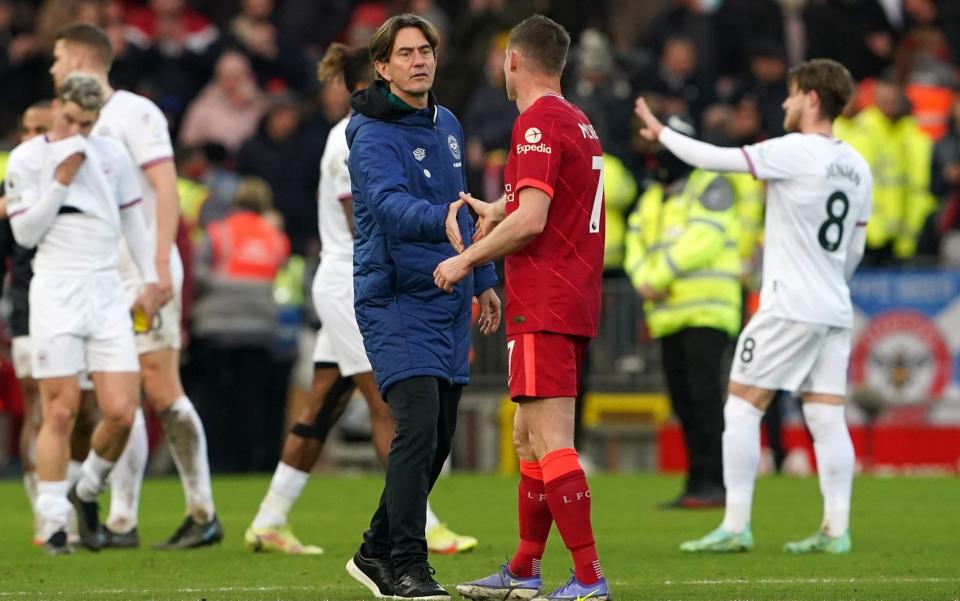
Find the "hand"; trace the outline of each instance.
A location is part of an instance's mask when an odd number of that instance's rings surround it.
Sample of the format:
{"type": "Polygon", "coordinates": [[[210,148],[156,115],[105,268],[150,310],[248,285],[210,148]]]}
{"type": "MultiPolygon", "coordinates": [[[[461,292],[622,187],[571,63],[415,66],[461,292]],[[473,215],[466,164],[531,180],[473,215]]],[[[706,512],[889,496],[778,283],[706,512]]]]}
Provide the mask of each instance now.
{"type": "Polygon", "coordinates": [[[667,296],[665,292],[659,292],[655,290],[648,284],[644,284],[638,289],[638,293],[644,300],[653,301],[657,301],[665,299],[667,296]]]}
{"type": "Polygon", "coordinates": [[[169,265],[169,260],[162,260],[158,259],[156,262],[156,268],[158,276],[158,281],[159,305],[162,306],[169,302],[173,296],[173,289],[172,278],[169,265]]]}
{"type": "Polygon", "coordinates": [[[57,167],[55,173],[55,177],[58,182],[65,186],[69,186],[72,182],[83,163],[85,159],[84,153],[74,153],[62,161],[57,167]]]}
{"type": "Polygon", "coordinates": [[[457,220],[457,215],[459,210],[464,204],[464,200],[457,200],[450,204],[445,222],[445,228],[448,241],[457,253],[462,253],[464,249],[464,245],[461,236],[459,224],[457,220]]]}
{"type": "Polygon", "coordinates": [[[500,324],[502,315],[501,310],[501,301],[492,287],[486,290],[477,297],[479,303],[481,308],[481,314],[478,323],[480,330],[483,335],[489,335],[497,331],[500,324]]]}
{"type": "Polygon", "coordinates": [[[461,200],[467,203],[474,212],[478,215],[478,220],[472,238],[473,242],[481,239],[486,235],[504,219],[503,209],[501,203],[490,203],[477,199],[466,193],[461,192],[460,195],[461,200]]]}
{"type": "Polygon", "coordinates": [[[452,293],[455,284],[462,280],[470,273],[471,269],[462,258],[460,255],[449,258],[439,264],[435,270],[434,275],[434,279],[436,286],[448,293],[452,293]]]}
{"type": "Polygon", "coordinates": [[[160,305],[160,294],[158,285],[155,283],[147,283],[133,303],[132,309],[135,313],[139,309],[145,314],[147,324],[153,324],[155,316],[160,305]]]}
{"type": "Polygon", "coordinates": [[[642,122],[642,127],[639,133],[645,139],[653,142],[657,141],[664,126],[652,113],[643,97],[637,97],[635,104],[635,114],[642,122]]]}

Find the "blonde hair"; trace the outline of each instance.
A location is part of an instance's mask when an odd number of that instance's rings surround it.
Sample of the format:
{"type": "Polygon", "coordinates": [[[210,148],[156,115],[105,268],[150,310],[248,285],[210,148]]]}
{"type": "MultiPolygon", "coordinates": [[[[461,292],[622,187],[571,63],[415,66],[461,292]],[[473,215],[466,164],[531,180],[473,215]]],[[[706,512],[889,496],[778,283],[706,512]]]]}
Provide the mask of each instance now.
{"type": "Polygon", "coordinates": [[[104,90],[98,79],[89,73],[73,72],[68,75],[61,85],[57,98],[64,104],[72,102],[79,106],[83,111],[99,111],[104,101],[104,90]]]}
{"type": "Polygon", "coordinates": [[[233,206],[240,209],[250,210],[262,215],[273,208],[273,195],[271,187],[264,179],[253,176],[247,176],[240,179],[233,200],[233,206]]]}

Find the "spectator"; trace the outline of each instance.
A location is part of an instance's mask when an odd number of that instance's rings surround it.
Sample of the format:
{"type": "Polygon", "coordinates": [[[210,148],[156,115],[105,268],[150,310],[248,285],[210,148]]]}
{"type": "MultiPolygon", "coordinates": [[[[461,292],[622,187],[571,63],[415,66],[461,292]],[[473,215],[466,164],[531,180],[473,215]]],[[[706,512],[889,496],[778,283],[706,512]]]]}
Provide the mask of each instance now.
{"type": "Polygon", "coordinates": [[[268,183],[256,178],[244,178],[238,187],[231,214],[225,219],[211,224],[196,256],[196,299],[193,306],[191,334],[194,366],[204,376],[198,384],[197,406],[209,431],[211,467],[218,471],[269,470],[277,461],[285,398],[271,395],[270,372],[263,368],[270,364],[278,325],[278,307],[273,296],[273,284],[278,271],[288,258],[290,249],[286,236],[273,225],[267,215],[273,207],[268,183]]]}
{"type": "Polygon", "coordinates": [[[854,141],[871,167],[874,182],[873,197],[873,211],[868,223],[865,262],[876,265],[885,265],[912,258],[916,253],[918,236],[929,214],[934,210],[935,202],[930,194],[931,139],[919,129],[914,118],[910,116],[909,105],[902,88],[894,82],[883,80],[876,83],[874,91],[874,105],[866,108],[858,114],[855,120],[858,130],[858,139],[854,141]]]}
{"type": "Polygon", "coordinates": [[[784,56],[784,20],[780,3],[776,0],[724,0],[713,17],[716,53],[716,65],[718,75],[739,78],[751,72],[751,63],[756,55],[753,46],[759,44],[775,49],[776,55],[784,56]]]}
{"type": "Polygon", "coordinates": [[[308,80],[305,58],[297,46],[291,44],[288,37],[281,34],[275,18],[273,0],[243,0],[241,11],[229,23],[228,37],[229,42],[248,57],[259,85],[266,90],[278,87],[291,87],[302,91],[308,80]]]}
{"type": "Polygon", "coordinates": [[[287,235],[290,239],[294,254],[311,257],[318,248],[318,229],[316,203],[316,193],[319,180],[318,166],[322,153],[324,139],[316,137],[301,128],[301,111],[296,98],[289,94],[278,94],[270,98],[267,112],[257,132],[243,144],[237,155],[237,168],[240,174],[257,176],[267,181],[273,190],[276,209],[283,217],[287,235]]]}
{"type": "Polygon", "coordinates": [[[129,41],[141,47],[157,46],[162,54],[169,56],[177,56],[185,52],[204,54],[219,37],[218,29],[204,17],[185,5],[184,0],[149,0],[147,6],[131,9],[127,14],[126,20],[128,25],[127,34],[129,41]]]}
{"type": "Polygon", "coordinates": [[[760,41],[754,44],[750,50],[749,69],[750,83],[747,87],[748,93],[755,98],[761,120],[762,128],[767,137],[773,137],[784,135],[783,124],[784,113],[782,105],[788,95],[787,82],[787,63],[781,44],[771,41],[760,41]]]}
{"type": "Polygon", "coordinates": [[[48,58],[42,54],[42,44],[32,30],[32,25],[28,15],[24,15],[15,2],[8,0],[0,0],[0,80],[6,83],[0,89],[0,132],[12,131],[18,124],[18,116],[34,102],[42,98],[52,96],[52,92],[49,88],[49,77],[45,71],[48,65],[48,58]]]}
{"type": "Polygon", "coordinates": [[[842,62],[857,81],[880,74],[892,62],[894,47],[893,30],[877,0],[847,0],[841,1],[811,0],[804,11],[804,21],[807,38],[807,58],[831,58],[842,62]]]}
{"type": "Polygon", "coordinates": [[[253,135],[266,108],[266,102],[254,79],[249,62],[243,54],[231,51],[223,54],[217,61],[214,79],[188,107],[179,137],[180,145],[196,145],[210,143],[220,144],[231,154],[235,153],[246,139],[253,135]]]}
{"type": "Polygon", "coordinates": [[[663,112],[669,114],[690,115],[698,125],[703,111],[713,101],[711,88],[701,76],[698,70],[699,57],[697,53],[697,47],[691,38],[677,35],[666,38],[663,44],[663,49],[656,72],[648,76],[644,81],[649,82],[641,91],[655,94],[660,100],[663,112]]]}
{"type": "Polygon", "coordinates": [[[941,208],[934,230],[936,239],[950,230],[960,229],[960,97],[956,97],[953,104],[949,132],[934,146],[931,174],[931,191],[937,199],[941,208]]]}
{"type": "Polygon", "coordinates": [[[708,79],[713,77],[714,36],[712,19],[705,8],[711,3],[700,0],[673,0],[672,5],[655,18],[644,35],[641,44],[652,56],[661,56],[665,53],[668,40],[672,38],[686,38],[694,47],[693,54],[701,59],[701,71],[708,79]]]}
{"type": "MultiPolygon", "coordinates": [[[[103,29],[110,39],[111,46],[113,50],[114,58],[109,75],[110,83],[113,88],[134,91],[141,91],[146,67],[146,51],[138,46],[128,43],[122,4],[117,0],[112,0],[105,3],[102,23],[103,29]]],[[[168,114],[168,121],[175,122],[178,115],[168,114]]]]}
{"type": "Polygon", "coordinates": [[[626,78],[617,66],[614,54],[607,37],[597,29],[585,29],[579,38],[577,47],[573,53],[576,68],[570,69],[575,79],[568,85],[566,95],[570,101],[580,107],[589,118],[603,144],[604,151],[621,158],[630,157],[629,149],[632,136],[632,90],[626,78]]]}
{"type": "Polygon", "coordinates": [[[502,193],[503,179],[502,173],[510,143],[510,138],[514,120],[518,114],[515,104],[508,99],[505,92],[503,65],[505,57],[506,34],[499,34],[492,38],[488,46],[483,79],[474,91],[468,102],[464,115],[463,125],[466,142],[466,156],[469,190],[482,190],[483,198],[496,198],[502,193]]]}
{"type": "Polygon", "coordinates": [[[241,178],[232,171],[225,168],[226,153],[224,147],[214,144],[207,144],[201,147],[183,147],[177,151],[178,173],[191,181],[201,185],[207,190],[207,195],[201,206],[192,212],[181,209],[191,226],[204,230],[213,222],[225,219],[228,215],[241,178]]]}

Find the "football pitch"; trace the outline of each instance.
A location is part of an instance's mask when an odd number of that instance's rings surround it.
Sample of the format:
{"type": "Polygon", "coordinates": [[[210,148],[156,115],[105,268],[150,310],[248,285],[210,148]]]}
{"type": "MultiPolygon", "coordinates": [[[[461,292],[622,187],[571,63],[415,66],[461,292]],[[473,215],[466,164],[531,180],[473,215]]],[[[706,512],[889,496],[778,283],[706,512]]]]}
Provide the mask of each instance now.
{"type": "MultiPolygon", "coordinates": [[[[956,478],[856,478],[852,519],[853,552],[846,556],[789,556],[781,550],[783,542],[808,536],[820,522],[820,500],[816,479],[765,478],[758,481],[753,526],[756,544],[753,552],[738,555],[689,556],[676,550],[680,541],[704,534],[720,522],[721,510],[661,511],[654,506],[678,492],[679,479],[659,476],[592,475],[594,527],[601,559],[616,600],[690,600],[960,599],[960,481],[956,478]]],[[[292,524],[303,541],[325,547],[324,556],[304,557],[253,554],[242,547],[242,536],[268,486],[269,477],[214,477],[214,493],[227,538],[220,547],[181,552],[157,552],[148,547],[171,533],[180,521],[183,500],[178,479],[148,479],[143,491],[140,527],[143,549],[128,551],[78,552],[72,557],[48,557],[30,544],[31,518],[19,480],[0,481],[0,600],[34,599],[131,600],[365,600],[373,597],[344,573],[344,565],[354,552],[379,495],[381,475],[315,475],[292,513],[292,524]]],[[[485,475],[456,475],[441,479],[432,498],[436,512],[454,529],[480,538],[479,549],[466,555],[431,557],[438,581],[448,586],[493,572],[515,548],[515,478],[485,475]]],[[[554,529],[543,564],[545,584],[552,589],[568,578],[569,557],[554,529]]]]}

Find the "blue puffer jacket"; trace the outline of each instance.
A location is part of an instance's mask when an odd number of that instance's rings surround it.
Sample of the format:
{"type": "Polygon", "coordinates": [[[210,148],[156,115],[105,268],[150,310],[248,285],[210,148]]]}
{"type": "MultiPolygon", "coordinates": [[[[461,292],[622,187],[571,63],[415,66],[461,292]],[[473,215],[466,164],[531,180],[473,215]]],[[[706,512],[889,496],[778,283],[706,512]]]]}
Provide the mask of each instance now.
{"type": "MultiPolygon", "coordinates": [[[[452,113],[436,104],[432,96],[427,109],[415,110],[391,94],[385,84],[378,81],[365,90],[356,92],[350,102],[355,111],[347,127],[355,229],[354,264],[355,308],[364,343],[382,394],[395,382],[417,376],[435,376],[461,385],[469,382],[468,354],[471,342],[471,299],[497,283],[493,265],[488,263],[460,282],[450,295],[435,287],[433,273],[439,263],[456,253],[446,239],[444,224],[449,204],[459,198],[459,191],[466,190],[461,126],[452,113]]],[[[474,222],[465,206],[458,215],[462,239],[468,245],[474,222]]]]}

